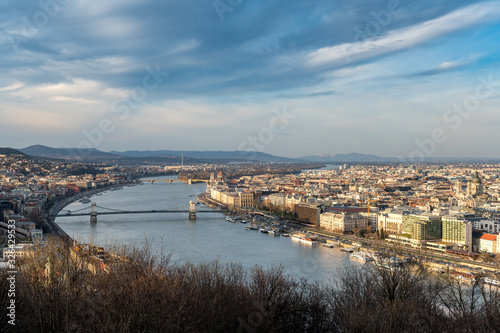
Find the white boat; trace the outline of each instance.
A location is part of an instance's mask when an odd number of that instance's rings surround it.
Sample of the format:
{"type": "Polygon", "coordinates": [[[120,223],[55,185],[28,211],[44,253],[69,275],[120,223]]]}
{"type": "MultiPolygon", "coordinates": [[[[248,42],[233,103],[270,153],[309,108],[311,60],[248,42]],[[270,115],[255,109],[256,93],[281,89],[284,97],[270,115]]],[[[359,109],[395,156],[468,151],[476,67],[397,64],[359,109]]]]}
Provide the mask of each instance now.
{"type": "Polygon", "coordinates": [[[283,237],[290,237],[291,235],[287,233],[284,233],[280,235],[283,237]]]}
{"type": "Polygon", "coordinates": [[[484,277],[483,280],[484,283],[487,284],[500,287],[500,280],[492,279],[494,278],[484,277]]]}
{"type": "Polygon", "coordinates": [[[330,243],[324,243],[323,246],[329,248],[334,248],[334,244],[330,243]]]}
{"type": "Polygon", "coordinates": [[[275,228],[272,228],[268,230],[268,233],[271,235],[276,236],[280,236],[279,229],[275,228]]]}
{"type": "Polygon", "coordinates": [[[372,260],[374,259],[365,252],[355,252],[350,254],[350,258],[358,260],[365,262],[370,261],[374,261],[372,260]]]}
{"type": "Polygon", "coordinates": [[[314,237],[307,236],[302,239],[302,242],[309,244],[315,244],[317,243],[317,239],[318,238],[314,237]]]}
{"type": "Polygon", "coordinates": [[[226,216],[226,221],[233,223],[237,222],[236,221],[236,219],[229,216],[226,216]]]}
{"type": "Polygon", "coordinates": [[[357,248],[353,247],[343,247],[342,246],[341,251],[346,252],[350,252],[348,253],[355,252],[353,251],[357,248]]]}
{"type": "Polygon", "coordinates": [[[316,244],[317,242],[317,241],[316,237],[308,236],[304,236],[294,235],[293,234],[292,239],[301,241],[302,242],[308,244],[316,244]]]}

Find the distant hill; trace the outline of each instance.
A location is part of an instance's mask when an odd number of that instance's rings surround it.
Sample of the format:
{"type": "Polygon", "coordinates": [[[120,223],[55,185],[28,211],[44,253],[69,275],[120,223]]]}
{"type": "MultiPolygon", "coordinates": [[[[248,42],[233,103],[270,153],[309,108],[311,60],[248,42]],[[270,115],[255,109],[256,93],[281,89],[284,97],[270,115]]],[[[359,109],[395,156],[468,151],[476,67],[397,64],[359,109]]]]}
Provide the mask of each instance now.
{"type": "Polygon", "coordinates": [[[276,156],[260,152],[232,151],[184,151],[162,150],[158,150],[154,151],[127,151],[123,152],[113,151],[110,153],[130,157],[146,157],[155,156],[159,157],[172,156],[181,156],[183,153],[185,158],[187,157],[196,159],[202,161],[213,161],[217,160],[234,161],[251,161],[274,162],[303,162],[303,160],[276,156]]]}
{"type": "Polygon", "coordinates": [[[34,145],[19,150],[28,155],[42,157],[63,159],[76,160],[90,160],[109,159],[120,158],[120,156],[110,153],[100,151],[96,149],[65,148],[54,148],[41,145],[34,145]]]}
{"type": "Polygon", "coordinates": [[[25,156],[27,155],[18,150],[11,148],[4,148],[0,147],[0,155],[19,155],[25,156]]]}
{"type": "Polygon", "coordinates": [[[133,162],[138,162],[143,161],[152,163],[157,162],[176,163],[180,163],[182,154],[184,154],[184,163],[194,163],[238,161],[284,162],[304,162],[303,160],[276,156],[260,152],[232,151],[179,151],[167,150],[145,151],[129,151],[121,152],[115,151],[109,152],[105,152],[95,149],[61,148],[54,148],[41,145],[34,145],[19,150],[28,155],[40,157],[74,160],[94,160],[115,160],[133,162]]]}
{"type": "Polygon", "coordinates": [[[321,162],[325,163],[330,162],[385,162],[394,161],[394,158],[386,158],[375,155],[364,154],[358,153],[351,153],[347,154],[340,154],[320,155],[316,155],[300,157],[300,159],[307,161],[314,162],[321,162]]]}

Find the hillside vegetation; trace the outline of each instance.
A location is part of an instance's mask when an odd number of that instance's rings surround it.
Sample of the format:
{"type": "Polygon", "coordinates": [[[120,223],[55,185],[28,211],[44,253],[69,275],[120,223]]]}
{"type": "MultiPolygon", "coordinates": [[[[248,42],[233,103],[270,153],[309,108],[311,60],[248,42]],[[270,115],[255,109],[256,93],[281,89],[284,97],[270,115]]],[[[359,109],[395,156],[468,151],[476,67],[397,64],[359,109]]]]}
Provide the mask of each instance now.
{"type": "MultiPolygon", "coordinates": [[[[464,285],[429,278],[428,273],[418,263],[392,271],[366,265],[339,271],[336,280],[319,284],[311,283],[288,276],[281,267],[265,270],[259,267],[247,272],[239,265],[214,262],[203,264],[171,264],[168,256],[157,256],[149,249],[118,249],[125,259],[109,268],[108,273],[99,269],[95,275],[88,269],[91,257],[75,256],[71,248],[57,240],[52,240],[25,263],[18,273],[16,281],[16,327],[6,324],[6,306],[1,307],[2,332],[385,332],[495,332],[500,326],[500,297],[497,290],[491,290],[472,284],[464,285]]],[[[0,271],[0,298],[4,306],[8,300],[7,271],[0,271]]]]}

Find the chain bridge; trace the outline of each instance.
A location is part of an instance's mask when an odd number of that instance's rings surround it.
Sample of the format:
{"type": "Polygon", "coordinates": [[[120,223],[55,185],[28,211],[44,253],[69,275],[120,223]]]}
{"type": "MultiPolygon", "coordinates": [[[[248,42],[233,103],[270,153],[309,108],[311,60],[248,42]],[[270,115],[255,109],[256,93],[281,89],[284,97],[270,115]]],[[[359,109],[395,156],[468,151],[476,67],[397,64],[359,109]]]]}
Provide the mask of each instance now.
{"type": "Polygon", "coordinates": [[[222,210],[196,210],[196,204],[194,201],[190,201],[188,209],[181,209],[184,207],[179,207],[170,209],[144,210],[127,210],[110,208],[99,206],[95,203],[93,203],[89,206],[76,210],[72,211],[68,210],[62,210],[55,215],[49,215],[53,218],[57,217],[59,218],[63,217],[76,216],[90,216],[90,221],[96,224],[98,215],[110,215],[133,214],[144,214],[159,213],[163,214],[176,213],[187,213],[190,219],[196,219],[196,213],[225,213],[228,211],[222,210]]]}

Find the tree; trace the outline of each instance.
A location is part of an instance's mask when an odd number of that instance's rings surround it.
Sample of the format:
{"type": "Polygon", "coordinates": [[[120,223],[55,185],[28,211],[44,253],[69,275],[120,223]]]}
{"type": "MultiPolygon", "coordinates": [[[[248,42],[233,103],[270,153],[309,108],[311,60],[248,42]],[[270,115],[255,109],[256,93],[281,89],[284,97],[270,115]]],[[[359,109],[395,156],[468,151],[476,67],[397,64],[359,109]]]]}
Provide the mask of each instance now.
{"type": "Polygon", "coordinates": [[[491,262],[493,260],[493,256],[490,254],[486,252],[482,252],[479,257],[478,259],[484,262],[491,262]]]}

